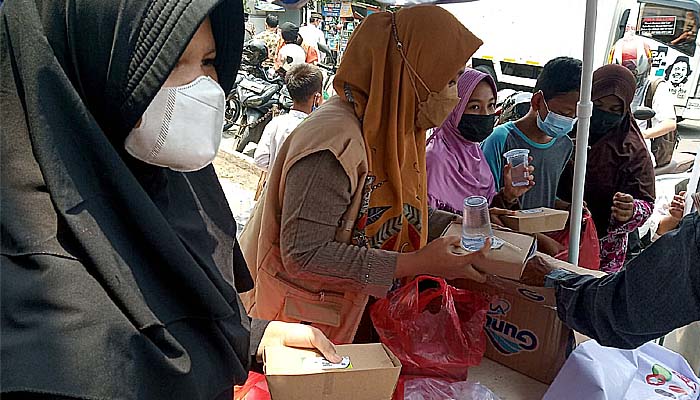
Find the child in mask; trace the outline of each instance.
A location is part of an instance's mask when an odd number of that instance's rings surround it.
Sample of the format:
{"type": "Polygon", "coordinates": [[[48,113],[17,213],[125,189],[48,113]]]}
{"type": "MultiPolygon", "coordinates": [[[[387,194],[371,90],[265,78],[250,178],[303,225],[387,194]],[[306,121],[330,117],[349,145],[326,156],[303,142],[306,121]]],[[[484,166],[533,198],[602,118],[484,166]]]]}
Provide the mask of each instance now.
{"type": "MultiPolygon", "coordinates": [[[[510,177],[510,167],[506,164],[504,177],[505,183],[501,191],[496,190],[494,177],[479,145],[491,134],[494,128],[497,91],[495,83],[490,75],[469,68],[458,80],[458,93],[461,100],[439,129],[436,129],[427,142],[426,159],[428,182],[428,191],[429,207],[460,215],[464,199],[469,196],[484,196],[493,207],[508,208],[517,203],[517,199],[535,185],[531,174],[531,185],[517,187],[513,186],[510,177]]],[[[492,217],[496,217],[498,210],[492,210],[492,217]]]]}
{"type": "Polygon", "coordinates": [[[307,116],[320,105],[322,98],[321,94],[323,81],[323,77],[319,68],[309,64],[297,64],[290,69],[285,78],[287,87],[293,102],[292,108],[289,113],[273,118],[266,127],[254,155],[255,165],[266,172],[274,163],[276,155],[286,139],[307,116]]]}
{"type": "MultiPolygon", "coordinates": [[[[588,143],[589,147],[585,180],[584,197],[596,227],[600,243],[600,269],[608,273],[620,271],[625,263],[628,235],[643,225],[653,211],[655,199],[655,180],[653,167],[639,128],[633,118],[631,105],[634,99],[636,84],[634,75],[625,67],[618,65],[606,65],[593,73],[592,94],[593,107],[588,143]]],[[[559,194],[563,200],[572,198],[573,166],[568,165],[562,176],[559,194]]]]}
{"type": "Polygon", "coordinates": [[[570,206],[556,199],[556,191],[561,173],[570,157],[573,149],[573,142],[567,135],[573,128],[576,121],[576,107],[579,96],[579,90],[581,79],[581,61],[567,57],[559,57],[548,62],[538,77],[529,113],[518,121],[506,123],[495,128],[493,132],[481,145],[495,180],[497,190],[506,186],[506,176],[510,172],[504,169],[508,162],[502,155],[511,149],[528,149],[531,157],[531,163],[535,168],[535,180],[538,184],[520,196],[520,206],[524,209],[543,207],[566,209],[570,206]]]}

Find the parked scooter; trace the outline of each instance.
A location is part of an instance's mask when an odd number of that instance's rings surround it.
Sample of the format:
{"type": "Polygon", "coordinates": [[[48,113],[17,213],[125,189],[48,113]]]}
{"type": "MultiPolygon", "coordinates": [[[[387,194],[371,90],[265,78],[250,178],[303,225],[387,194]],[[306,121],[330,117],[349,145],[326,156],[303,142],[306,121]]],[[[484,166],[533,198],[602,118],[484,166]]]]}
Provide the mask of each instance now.
{"type": "Polygon", "coordinates": [[[241,116],[242,108],[238,95],[237,87],[241,82],[244,76],[239,73],[236,78],[236,80],[232,89],[226,98],[224,117],[225,121],[223,129],[223,136],[227,138],[232,136],[233,132],[231,131],[238,122],[241,116]]]}
{"type": "MultiPolygon", "coordinates": [[[[663,167],[655,167],[655,175],[657,176],[673,174],[681,174],[687,172],[692,168],[695,158],[695,154],[675,151],[673,155],[671,162],[663,167]]],[[[652,119],[656,114],[654,110],[646,107],[639,107],[634,113],[635,119],[644,121],[652,119]]]]}
{"type": "Polygon", "coordinates": [[[515,91],[511,89],[505,89],[498,92],[498,96],[496,114],[498,117],[496,124],[497,125],[512,121],[515,121],[525,116],[529,112],[532,93],[529,92],[515,91]]]}
{"type": "Polygon", "coordinates": [[[292,105],[292,101],[281,76],[270,77],[262,67],[262,63],[267,57],[267,48],[262,40],[251,40],[244,46],[242,64],[234,88],[227,98],[226,121],[224,128],[225,136],[234,137],[236,141],[235,146],[236,151],[242,152],[250,142],[257,143],[260,139],[266,125],[274,116],[289,111],[292,105]],[[239,129],[234,129],[237,124],[239,129]]]}
{"type": "Polygon", "coordinates": [[[243,152],[245,148],[250,142],[257,143],[260,139],[265,127],[273,117],[289,111],[292,106],[292,101],[285,85],[280,81],[275,83],[263,81],[258,79],[244,78],[237,87],[238,94],[242,108],[239,131],[237,135],[236,151],[243,152]]]}
{"type": "Polygon", "coordinates": [[[264,42],[259,40],[252,40],[247,42],[242,54],[242,61],[233,87],[227,97],[226,101],[225,124],[223,129],[225,137],[231,137],[230,131],[239,121],[242,110],[242,106],[237,89],[243,79],[250,76],[265,80],[270,80],[261,63],[267,59],[268,50],[264,42]]]}
{"type": "Polygon", "coordinates": [[[323,99],[327,100],[331,97],[336,94],[333,85],[333,81],[338,68],[335,63],[327,64],[323,64],[319,63],[318,66],[323,71],[324,79],[322,90],[323,99]]]}
{"type": "MultiPolygon", "coordinates": [[[[667,209],[674,196],[680,192],[677,188],[678,184],[690,178],[690,170],[693,166],[696,155],[689,153],[675,151],[672,157],[672,161],[667,165],[655,168],[655,194],[654,215],[660,210],[667,209]]],[[[627,256],[628,262],[637,256],[647,247],[652,243],[652,234],[649,229],[653,223],[653,215],[644,225],[629,234],[628,239],[628,247],[627,256]]],[[[639,107],[634,113],[635,119],[643,121],[652,119],[656,114],[654,110],[646,107],[639,107]]]]}

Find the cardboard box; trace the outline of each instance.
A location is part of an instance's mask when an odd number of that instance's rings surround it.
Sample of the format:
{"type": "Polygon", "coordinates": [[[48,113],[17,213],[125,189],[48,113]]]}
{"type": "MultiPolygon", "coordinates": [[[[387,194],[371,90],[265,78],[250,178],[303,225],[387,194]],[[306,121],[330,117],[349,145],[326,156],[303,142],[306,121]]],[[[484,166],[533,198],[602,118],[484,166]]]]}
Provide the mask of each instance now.
{"type": "MultiPolygon", "coordinates": [[[[486,258],[474,264],[475,268],[482,272],[508,278],[515,280],[519,280],[522,274],[526,261],[530,259],[536,252],[537,244],[536,240],[533,236],[507,231],[494,230],[493,235],[507,242],[500,248],[491,250],[486,258]]],[[[446,228],[444,235],[450,235],[461,236],[461,225],[453,223],[446,228]]],[[[459,253],[466,252],[463,248],[456,247],[454,252],[459,253]]]]}
{"type": "Polygon", "coordinates": [[[487,358],[483,358],[481,363],[477,366],[469,368],[469,376],[468,380],[472,382],[477,382],[491,390],[499,399],[508,400],[541,400],[544,396],[549,386],[503,365],[487,358]]]}
{"type": "Polygon", "coordinates": [[[534,209],[516,211],[515,215],[510,216],[508,215],[499,216],[505,226],[518,232],[527,233],[535,233],[557,231],[564,229],[569,215],[567,211],[557,210],[543,207],[534,209]]]}
{"type": "Polygon", "coordinates": [[[352,367],[347,369],[327,370],[310,369],[303,359],[311,357],[320,357],[319,353],[311,350],[282,347],[274,347],[265,350],[265,373],[272,400],[337,400],[342,399],[365,400],[387,400],[392,398],[401,369],[401,363],[384,344],[352,344],[335,346],[340,356],[349,356],[352,367]]]}
{"type": "MultiPolygon", "coordinates": [[[[556,299],[554,289],[528,286],[515,281],[491,275],[483,285],[469,280],[461,280],[450,282],[457,287],[486,293],[493,296],[489,308],[485,330],[488,338],[486,357],[543,383],[550,384],[559,372],[565,361],[568,348],[573,347],[574,341],[572,330],[565,326],[558,316],[556,310],[556,299]]],[[[579,274],[601,276],[605,273],[580,268],[559,260],[540,254],[558,266],[579,274]]]]}

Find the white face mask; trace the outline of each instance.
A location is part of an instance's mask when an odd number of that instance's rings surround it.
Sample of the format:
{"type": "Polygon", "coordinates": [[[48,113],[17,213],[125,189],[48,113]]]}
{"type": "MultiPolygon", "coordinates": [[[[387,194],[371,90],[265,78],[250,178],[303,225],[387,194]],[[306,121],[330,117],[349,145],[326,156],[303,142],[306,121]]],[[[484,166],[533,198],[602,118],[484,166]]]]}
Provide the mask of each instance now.
{"type": "Polygon", "coordinates": [[[146,163],[169,168],[176,171],[187,172],[199,170],[210,164],[216,156],[221,140],[224,121],[225,95],[218,83],[206,76],[200,76],[187,85],[175,87],[161,88],[142,116],[140,126],[132,130],[125,140],[124,147],[130,155],[146,163]]]}

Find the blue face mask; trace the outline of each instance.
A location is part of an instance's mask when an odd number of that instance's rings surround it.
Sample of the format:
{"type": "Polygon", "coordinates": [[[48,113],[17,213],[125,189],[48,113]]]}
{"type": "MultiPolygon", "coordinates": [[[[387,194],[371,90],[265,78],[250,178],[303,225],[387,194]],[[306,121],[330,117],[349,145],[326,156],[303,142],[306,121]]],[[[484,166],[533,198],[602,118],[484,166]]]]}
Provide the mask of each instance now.
{"type": "Polygon", "coordinates": [[[537,127],[541,130],[548,136],[556,139],[567,134],[572,131],[577,119],[564,116],[553,112],[548,109],[545,101],[545,106],[547,109],[547,117],[543,120],[542,120],[538,111],[537,116],[537,127]]]}

